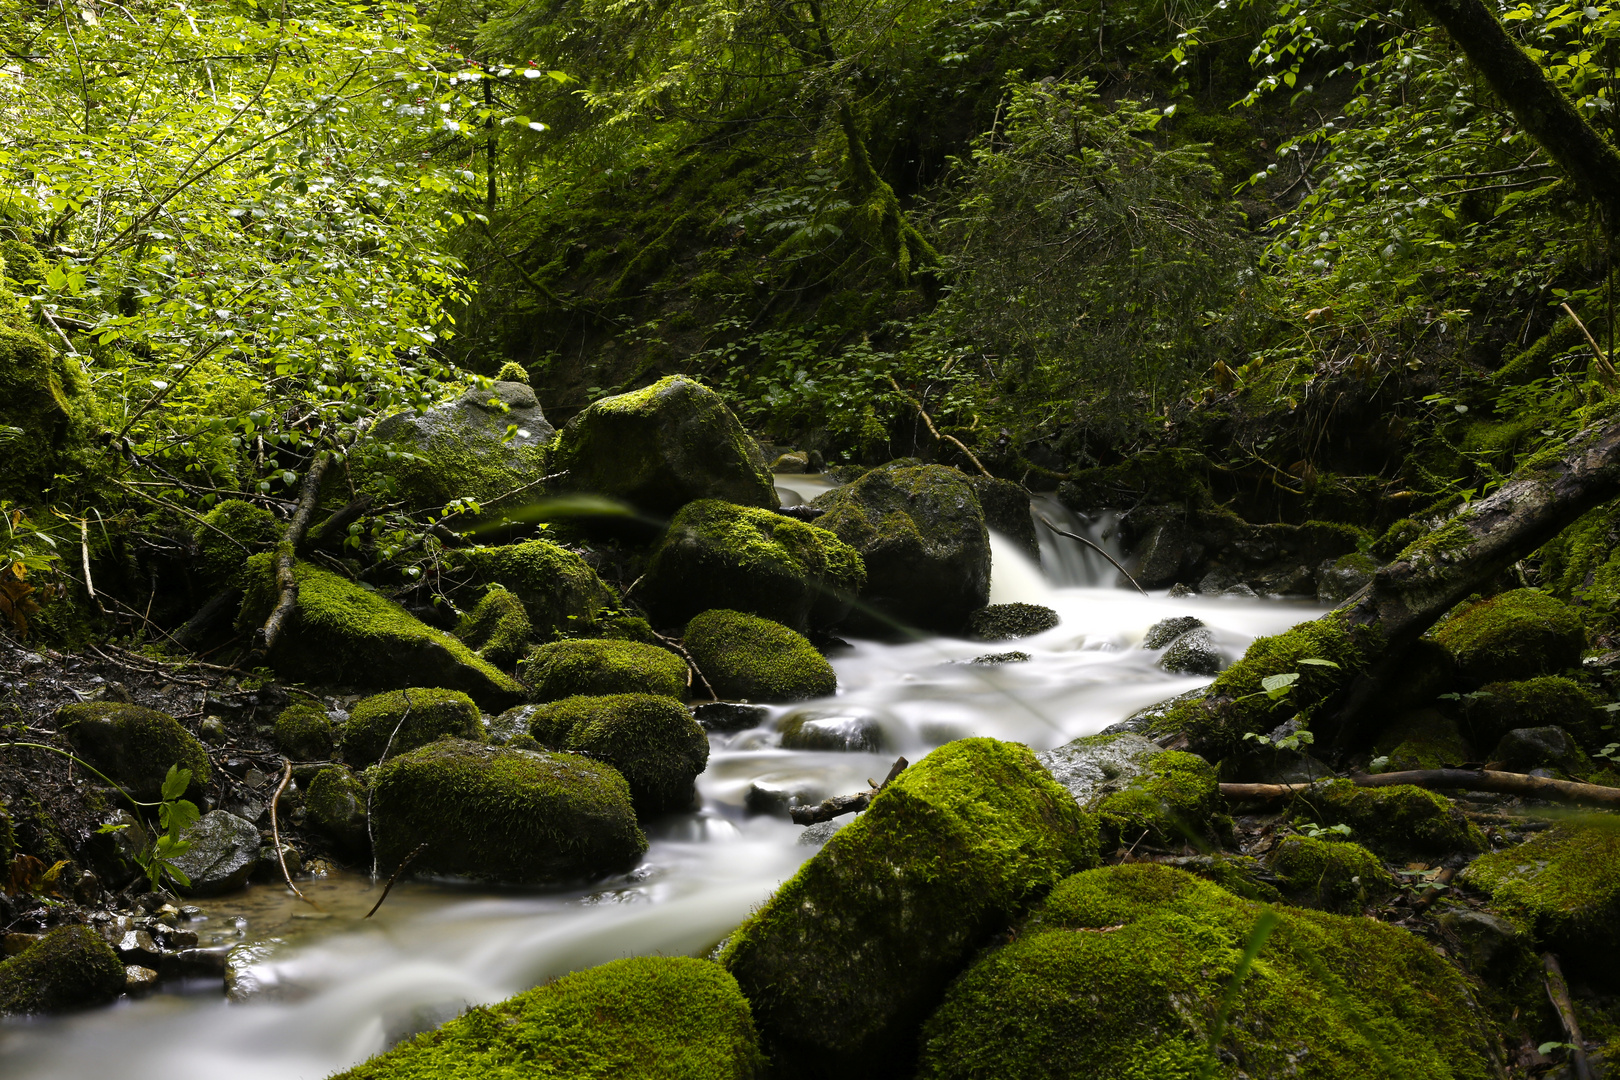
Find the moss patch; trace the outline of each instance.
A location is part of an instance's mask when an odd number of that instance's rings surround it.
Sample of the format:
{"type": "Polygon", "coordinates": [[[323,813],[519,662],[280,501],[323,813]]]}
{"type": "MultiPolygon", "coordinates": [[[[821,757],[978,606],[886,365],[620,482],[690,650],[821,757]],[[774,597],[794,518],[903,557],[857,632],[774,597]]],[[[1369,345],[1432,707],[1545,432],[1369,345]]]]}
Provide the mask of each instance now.
{"type": "Polygon", "coordinates": [[[613,766],[626,779],[638,814],[649,815],[690,809],[694,798],[694,781],[707,765],[709,750],[708,738],[689,711],[670,696],[633,693],[590,697],[570,697],[535,709],[530,722],[530,733],[543,747],[583,754],[613,766]]]}
{"type": "Polygon", "coordinates": [[[106,702],[65,705],[55,714],[58,727],[66,735],[75,752],[138,799],[153,800],[160,796],[163,781],[171,765],[190,770],[193,776],[188,791],[195,798],[212,779],[211,766],[203,744],[170,715],[140,706],[106,702]]]}
{"type": "Polygon", "coordinates": [[[59,359],[44,340],[22,325],[9,325],[0,314],[0,425],[17,429],[22,433],[9,438],[0,457],[0,497],[33,503],[51,485],[56,474],[74,471],[72,467],[87,445],[88,426],[81,415],[79,388],[84,381],[75,358],[59,359]]]}
{"type": "Polygon", "coordinates": [[[462,616],[455,635],[477,651],[484,659],[503,668],[511,667],[533,639],[532,625],[524,605],[515,594],[498,585],[490,589],[469,614],[462,616]]]}
{"type": "Polygon", "coordinates": [[[387,692],[366,698],[356,704],[344,729],[342,739],[344,757],[351,764],[364,768],[376,763],[386,753],[392,758],[446,736],[482,741],[486,738],[478,707],[468,696],[457,691],[429,688],[414,688],[387,692]]]}
{"type": "Polygon", "coordinates": [[[756,616],[722,609],[703,613],[690,621],[684,630],[685,646],[717,695],[723,698],[768,702],[789,702],[831,695],[837,690],[836,674],[825,658],[802,636],[787,627],[756,616]]]}
{"type": "Polygon", "coordinates": [[[1519,681],[1488,683],[1467,699],[1465,718],[1471,737],[1486,752],[1509,730],[1556,725],[1563,727],[1580,742],[1589,747],[1598,748],[1608,741],[1602,729],[1606,717],[1601,709],[1602,701],[1595,693],[1571,679],[1557,675],[1519,681]]]}
{"type": "Polygon", "coordinates": [[[52,931],[24,951],[0,963],[0,1014],[52,1013],[106,1004],[116,998],[124,989],[125,971],[118,954],[87,926],[65,926],[52,931]]]}
{"type": "Polygon", "coordinates": [[[1323,825],[1349,824],[1354,839],[1395,861],[1416,857],[1429,858],[1461,852],[1470,853],[1487,850],[1484,835],[1456,809],[1451,799],[1412,785],[1369,788],[1357,786],[1348,779],[1337,779],[1315,785],[1300,797],[1293,814],[1294,820],[1310,820],[1323,825]]]}
{"type": "Polygon", "coordinates": [[[1105,850],[1145,842],[1156,847],[1206,846],[1230,837],[1232,823],[1221,798],[1215,769],[1201,757],[1178,751],[1169,751],[1148,757],[1141,773],[1123,789],[1107,796],[1096,805],[1105,850]]]}
{"type": "Polygon", "coordinates": [[[1022,745],[975,737],[943,745],[899,775],[854,822],[844,827],[735,934],[720,957],[748,995],[772,1053],[805,1069],[861,1068],[882,1074],[911,1054],[915,1029],[937,1002],[947,979],[963,966],[976,948],[1072,869],[1096,864],[1097,827],[1022,745]]]}
{"type": "Polygon", "coordinates": [[[1483,1080],[1497,1075],[1482,1024],[1463,978],[1428,945],[1405,931],[1375,921],[1285,909],[1240,988],[1215,1061],[1209,1061],[1204,1048],[1243,951],[1261,914],[1271,910],[1171,867],[1137,864],[1090,871],[1064,880],[1032,915],[1012,943],[988,953],[957,981],[923,1031],[919,1080],[1037,1080],[1083,1075],[1101,1080],[1197,1080],[1208,1066],[1216,1078],[1308,1076],[1325,1080],[1483,1080]]]}
{"type": "Polygon", "coordinates": [[[498,585],[514,594],[523,604],[536,639],[543,640],[560,633],[576,634],[593,632],[603,615],[618,603],[614,593],[578,554],[548,540],[534,540],[519,544],[475,549],[454,554],[451,576],[469,583],[464,588],[498,585]]]}
{"type": "Polygon", "coordinates": [[[285,708],[274,721],[274,737],[277,748],[292,759],[302,761],[324,760],[331,756],[334,744],[332,727],[324,707],[310,702],[299,702],[285,708]]]}
{"type": "Polygon", "coordinates": [[[378,769],[372,793],[372,828],[378,865],[391,870],[423,843],[412,870],[521,884],[540,884],[576,881],[632,868],[648,845],[636,822],[628,785],[612,767],[577,755],[495,747],[459,739],[444,739],[390,760],[378,769]]]}
{"type": "Polygon", "coordinates": [[[1433,709],[1424,709],[1401,715],[1374,743],[1375,754],[1389,757],[1384,771],[1439,768],[1473,760],[1471,749],[1455,721],[1433,709]]]}
{"type": "Polygon", "coordinates": [[[1432,637],[1453,655],[1460,673],[1475,684],[1557,673],[1578,665],[1586,640],[1584,625],[1577,611],[1553,596],[1536,589],[1518,589],[1475,603],[1437,626],[1432,637]]]}
{"type": "Polygon", "coordinates": [[[682,658],[662,647],[624,640],[594,639],[560,641],[533,648],[521,666],[520,675],[529,687],[531,700],[538,702],[553,701],[577,695],[632,694],[654,694],[682,700],[687,696],[688,667],[682,658]]]}
{"type": "Polygon", "coordinates": [[[968,621],[968,628],[971,638],[982,641],[1004,641],[1032,636],[1054,628],[1061,621],[1056,611],[1046,606],[1023,603],[989,605],[971,614],[968,621]]]}
{"type": "Polygon", "coordinates": [[[1376,856],[1361,845],[1347,840],[1327,840],[1295,834],[1284,837],[1271,854],[1269,862],[1290,899],[1304,905],[1353,915],[1389,897],[1396,889],[1395,880],[1376,856]]]}
{"type": "Polygon", "coordinates": [[[349,854],[363,852],[370,845],[367,831],[366,788],[357,776],[348,769],[340,766],[332,766],[320,770],[310,783],[305,796],[305,807],[312,824],[349,854]]]}
{"type": "Polygon", "coordinates": [[[333,1080],[517,1080],[540,1076],[637,1080],[751,1080],[763,1070],[749,1007],[730,974],[713,962],[679,957],[643,957],[618,960],[566,976],[494,1006],[478,1007],[437,1029],[339,1075],[333,1080]]]}
{"type": "Polygon", "coordinates": [[[1581,608],[1593,630],[1609,634],[1620,630],[1620,500],[1588,512],[1540,551],[1540,579],[1554,595],[1581,608]]]}
{"type": "Polygon", "coordinates": [[[195,568],[210,589],[235,582],[242,573],[245,561],[249,556],[272,549],[281,537],[281,528],[275,517],[267,509],[245,501],[232,499],[220,502],[207,513],[192,536],[198,550],[195,568]]]}

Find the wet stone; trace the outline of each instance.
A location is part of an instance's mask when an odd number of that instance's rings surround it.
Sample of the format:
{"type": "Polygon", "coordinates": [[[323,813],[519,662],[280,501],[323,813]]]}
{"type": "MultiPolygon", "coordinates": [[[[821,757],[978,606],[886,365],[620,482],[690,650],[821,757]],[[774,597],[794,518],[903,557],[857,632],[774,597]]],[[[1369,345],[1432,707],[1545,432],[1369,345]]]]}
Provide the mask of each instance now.
{"type": "Polygon", "coordinates": [[[769,716],[769,710],[765,706],[734,702],[712,702],[692,706],[693,716],[706,731],[717,732],[734,732],[757,727],[769,716]]]}
{"type": "Polygon", "coordinates": [[[1032,658],[1030,654],[1020,651],[1008,651],[1008,652],[985,654],[971,659],[966,663],[979,666],[998,666],[1013,663],[1029,662],[1032,658]]]}
{"type": "Polygon", "coordinates": [[[869,716],[842,714],[823,714],[800,709],[782,719],[779,726],[782,736],[781,744],[785,749],[851,752],[877,752],[884,748],[883,733],[878,721],[869,716]]]}
{"type": "Polygon", "coordinates": [[[159,976],[157,971],[151,968],[134,964],[126,964],[125,969],[125,982],[124,989],[126,993],[132,996],[139,996],[148,993],[157,986],[159,976]]]}
{"type": "Polygon", "coordinates": [[[258,829],[249,821],[220,809],[203,815],[186,835],[192,846],[172,861],[191,881],[185,892],[194,896],[216,895],[233,891],[245,885],[259,862],[260,839],[258,829]]]}
{"type": "Polygon", "coordinates": [[[762,776],[752,782],[745,798],[745,807],[752,813],[786,817],[791,807],[811,804],[821,801],[826,794],[814,779],[800,776],[781,777],[775,776],[762,776]]]}
{"type": "Polygon", "coordinates": [[[1176,639],[1193,630],[1203,628],[1206,624],[1201,620],[1192,616],[1178,616],[1164,619],[1152,625],[1145,634],[1141,647],[1151,650],[1161,650],[1173,643],[1176,639]]]}
{"type": "Polygon", "coordinates": [[[114,945],[120,956],[127,963],[146,960],[155,961],[161,957],[162,952],[148,932],[144,930],[129,930],[114,945]]]}
{"type": "Polygon", "coordinates": [[[1222,658],[1209,631],[1203,627],[1186,632],[1177,638],[1165,650],[1158,665],[1165,670],[1173,673],[1203,675],[1216,675],[1222,668],[1222,658]]]}

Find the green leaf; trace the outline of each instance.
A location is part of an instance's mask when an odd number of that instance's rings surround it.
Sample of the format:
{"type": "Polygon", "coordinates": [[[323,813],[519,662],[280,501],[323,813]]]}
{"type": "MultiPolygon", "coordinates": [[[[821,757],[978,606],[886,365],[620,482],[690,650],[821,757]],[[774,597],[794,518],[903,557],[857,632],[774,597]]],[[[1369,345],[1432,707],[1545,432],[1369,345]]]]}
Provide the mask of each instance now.
{"type": "Polygon", "coordinates": [[[1299,672],[1289,672],[1264,677],[1261,681],[1262,688],[1269,695],[1274,698],[1280,697],[1285,693],[1299,680],[1300,676],[1299,672]]]}
{"type": "Polygon", "coordinates": [[[161,788],[162,799],[166,801],[172,801],[184,794],[190,784],[192,774],[189,769],[183,769],[176,765],[171,765],[166,775],[161,788]]]}
{"type": "Polygon", "coordinates": [[[1328,660],[1316,658],[1304,658],[1298,661],[1301,664],[1306,665],[1328,667],[1337,669],[1341,666],[1338,663],[1328,660]]]}

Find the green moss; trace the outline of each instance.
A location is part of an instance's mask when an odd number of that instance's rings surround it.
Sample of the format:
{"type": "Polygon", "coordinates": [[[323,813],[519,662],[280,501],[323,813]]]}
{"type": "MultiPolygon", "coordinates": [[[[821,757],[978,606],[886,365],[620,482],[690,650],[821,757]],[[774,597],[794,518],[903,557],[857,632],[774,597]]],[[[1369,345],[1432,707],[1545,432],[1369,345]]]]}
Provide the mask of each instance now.
{"type": "Polygon", "coordinates": [[[1390,758],[1383,770],[1431,769],[1460,764],[1475,759],[1456,722],[1433,709],[1424,709],[1402,715],[1374,742],[1374,753],[1390,758]]]}
{"type": "Polygon", "coordinates": [[[207,513],[192,536],[199,552],[194,566],[203,580],[213,589],[232,582],[242,574],[245,560],[252,555],[272,549],[280,538],[282,529],[271,511],[244,501],[235,499],[222,501],[207,513]]]}
{"type": "Polygon", "coordinates": [[[861,555],[829,531],[766,510],[705,499],[689,503],[679,511],[655,549],[635,596],[663,623],[679,625],[708,608],[719,607],[757,614],[800,630],[810,626],[829,627],[844,617],[866,581],[861,555]]]}
{"type": "Polygon", "coordinates": [[[8,435],[0,459],[0,497],[31,503],[50,487],[57,473],[68,473],[87,445],[88,428],[84,420],[77,390],[83,379],[76,358],[59,359],[45,340],[21,324],[11,325],[0,315],[0,426],[15,428],[20,433],[8,435]]]}
{"type": "Polygon", "coordinates": [[[690,377],[672,375],[640,390],[599,400],[573,418],[559,435],[551,462],[556,470],[568,470],[570,487],[622,499],[649,512],[668,514],[694,499],[715,498],[742,505],[778,508],[779,501],[759,449],[718,395],[690,377]]]}
{"type": "Polygon", "coordinates": [[[88,927],[74,925],[55,929],[22,952],[0,963],[0,1015],[58,1012],[107,1004],[122,992],[125,981],[124,966],[117,953],[88,927]]]}
{"type": "Polygon", "coordinates": [[[384,756],[395,757],[445,736],[481,741],[486,738],[477,705],[465,694],[458,691],[430,688],[413,688],[387,692],[366,698],[356,704],[343,731],[342,744],[344,757],[352,766],[369,767],[384,756]]]}
{"type": "Polygon", "coordinates": [[[571,974],[493,1006],[478,1007],[437,1029],[333,1078],[337,1080],[516,1080],[542,1076],[602,1080],[750,1080],[763,1071],[748,1003],[729,974],[713,962],[679,957],[644,957],[619,960],[571,974]]]}
{"type": "Polygon", "coordinates": [[[1174,750],[1154,755],[1145,764],[1143,772],[1122,790],[1106,796],[1096,807],[1105,850],[1145,842],[1156,847],[1179,847],[1188,843],[1201,847],[1230,838],[1232,823],[1220,794],[1216,771],[1207,761],[1194,755],[1174,750]]]}
{"type": "Polygon", "coordinates": [[[7,239],[0,242],[0,266],[3,266],[5,285],[13,290],[31,292],[35,290],[18,287],[30,284],[43,284],[49,268],[45,260],[37,248],[21,240],[7,239]]]}
{"type": "Polygon", "coordinates": [[[1612,633],[1620,629],[1620,500],[1590,511],[1540,550],[1540,579],[1554,595],[1581,608],[1594,632],[1612,633]]]}
{"type": "Polygon", "coordinates": [[[521,884],[542,884],[575,881],[631,868],[648,847],[636,821],[628,785],[614,768],[578,755],[493,747],[460,739],[443,739],[392,759],[380,767],[373,782],[371,820],[376,856],[381,867],[390,870],[421,846],[412,870],[521,884]]]}
{"type": "Polygon", "coordinates": [[[913,1051],[915,1028],[933,1008],[947,981],[987,939],[1073,869],[1096,864],[1098,846],[1096,824],[1021,745],[974,737],[944,745],[901,773],[855,821],[841,829],[732,938],[720,957],[748,995],[772,1053],[804,1070],[858,1068],[886,1076],[913,1051]]]}
{"type": "Polygon", "coordinates": [[[685,661],[665,648],[633,641],[606,639],[564,640],[533,648],[520,667],[520,675],[530,688],[530,700],[539,702],[552,701],[577,695],[634,694],[654,694],[684,700],[687,694],[688,669],[685,661]]]}
{"type": "Polygon", "coordinates": [[[486,660],[504,668],[513,665],[526,647],[533,642],[532,626],[525,607],[515,594],[500,586],[491,587],[469,614],[461,619],[456,632],[457,637],[479,652],[486,660]]]}
{"type": "Polygon", "coordinates": [[[291,759],[303,761],[323,760],[330,757],[334,746],[332,727],[324,707],[316,703],[300,702],[286,707],[277,717],[274,723],[274,737],[277,747],[291,759]]]}
{"type": "MultiPolygon", "coordinates": [[[[494,712],[521,701],[523,688],[452,636],[429,627],[392,602],[328,571],[300,562],[294,565],[299,601],[269,659],[282,677],[373,687],[425,682],[464,692],[494,712]]],[[[277,601],[270,553],[249,559],[244,598],[236,625],[248,632],[262,625],[277,601]]]]}
{"type": "Polygon", "coordinates": [[[1319,1080],[1486,1080],[1497,1075],[1491,1047],[1466,982],[1433,948],[1405,931],[1373,920],[1306,911],[1269,909],[1171,867],[1137,863],[1076,874],[1057,887],[1007,946],[989,951],[957,982],[922,1032],[918,1080],[1051,1080],[1079,1075],[1111,1080],[1310,1076],[1319,1080]],[[1259,917],[1270,911],[1278,921],[1235,996],[1214,1062],[1204,1048],[1259,917]]]}
{"type": "Polygon", "coordinates": [[[652,815],[690,809],[694,799],[694,780],[706,767],[709,751],[708,739],[689,711],[671,696],[632,693],[603,696],[572,696],[535,709],[529,731],[542,747],[582,754],[613,766],[627,781],[638,815],[652,815]]]}
{"type": "Polygon", "coordinates": [[[506,361],[494,377],[495,381],[510,381],[522,383],[526,385],[530,383],[529,372],[521,365],[512,361],[506,361]]]}
{"type": "Polygon", "coordinates": [[[617,601],[615,594],[577,553],[545,540],[534,540],[519,544],[475,549],[454,554],[452,576],[466,582],[465,588],[500,585],[521,600],[536,638],[546,639],[560,633],[590,633],[617,601]]]}
{"type": "Polygon", "coordinates": [[[688,623],[684,632],[684,645],[716,694],[722,698],[766,702],[788,702],[832,695],[838,683],[832,667],[803,636],[782,625],[756,616],[720,609],[702,613],[688,623]]]}
{"type": "Polygon", "coordinates": [[[1472,737],[1483,751],[1488,751],[1510,729],[1560,725],[1580,742],[1590,747],[1599,747],[1608,741],[1602,729],[1605,717],[1600,696],[1573,680],[1558,675],[1512,682],[1491,682],[1468,697],[1465,715],[1472,737]]]}
{"type": "Polygon", "coordinates": [[[320,770],[310,783],[305,796],[305,806],[310,822],[348,854],[363,852],[370,844],[367,830],[366,789],[361,780],[346,767],[332,766],[320,770]]]}
{"type": "Polygon", "coordinates": [[[1431,858],[1460,852],[1471,853],[1487,850],[1484,835],[1456,809],[1448,798],[1415,786],[1359,787],[1345,778],[1317,784],[1300,797],[1293,812],[1294,820],[1326,825],[1349,824],[1354,839],[1392,860],[1419,857],[1431,858]]]}
{"type": "Polygon", "coordinates": [[[141,706],[107,702],[63,705],[56,713],[57,727],[66,735],[75,752],[138,799],[153,800],[160,796],[164,778],[172,765],[191,770],[192,778],[188,792],[195,798],[213,779],[208,754],[200,741],[170,715],[141,706]]]}
{"type": "Polygon", "coordinates": [[[1024,603],[992,604],[975,612],[969,617],[968,626],[970,636],[979,641],[1004,641],[1032,636],[1056,627],[1061,620],[1054,610],[1046,606],[1024,603]]]}
{"type": "Polygon", "coordinates": [[[1418,522],[1410,518],[1404,518],[1393,522],[1373,545],[1372,551],[1375,556],[1386,561],[1393,560],[1402,551],[1427,534],[1429,530],[1418,522]]]}
{"type": "Polygon", "coordinates": [[[1462,675],[1476,683],[1557,673],[1578,665],[1586,640],[1585,629],[1578,612],[1551,595],[1535,589],[1518,589],[1475,603],[1443,622],[1432,633],[1435,640],[1452,654],[1462,675]]]}
{"type": "Polygon", "coordinates": [[[1295,834],[1284,837],[1271,854],[1269,864],[1280,880],[1285,893],[1298,904],[1354,915],[1388,898],[1396,890],[1396,882],[1377,857],[1359,844],[1346,840],[1328,840],[1295,834]]]}

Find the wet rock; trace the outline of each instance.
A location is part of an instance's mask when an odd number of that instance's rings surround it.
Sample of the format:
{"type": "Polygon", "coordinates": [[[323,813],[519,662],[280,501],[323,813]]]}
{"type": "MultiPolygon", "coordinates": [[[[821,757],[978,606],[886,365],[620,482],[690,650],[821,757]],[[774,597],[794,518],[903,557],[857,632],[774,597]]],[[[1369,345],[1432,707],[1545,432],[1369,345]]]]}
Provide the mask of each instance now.
{"type": "Polygon", "coordinates": [[[223,977],[226,1001],[238,1004],[266,996],[274,984],[266,979],[258,968],[270,957],[275,945],[281,943],[276,939],[270,939],[264,942],[239,944],[233,947],[225,954],[223,977]]]}
{"type": "Polygon", "coordinates": [[[811,805],[820,802],[829,794],[818,777],[795,774],[769,774],[755,778],[750,784],[743,804],[750,813],[787,817],[791,807],[811,805]]]}
{"type": "Polygon", "coordinates": [[[799,750],[853,752],[879,752],[886,747],[881,725],[875,717],[828,710],[798,710],[782,718],[778,724],[783,748],[799,750]]]}
{"type": "Polygon", "coordinates": [[[690,809],[696,797],[694,781],[707,765],[709,749],[708,739],[687,709],[671,697],[646,694],[620,694],[616,695],[570,697],[538,708],[531,719],[531,734],[542,747],[584,755],[614,767],[626,780],[637,814],[645,816],[690,809]]]}
{"type": "Polygon", "coordinates": [[[396,756],[445,736],[450,736],[478,741],[485,737],[478,706],[465,693],[435,688],[416,687],[411,689],[391,691],[366,698],[356,704],[343,734],[343,753],[346,761],[362,768],[370,766],[385,755],[396,756]]]}
{"type": "Polygon", "coordinates": [[[1579,613],[1550,595],[1534,589],[1516,589],[1476,603],[1438,625],[1430,634],[1454,657],[1461,675],[1475,685],[1555,674],[1578,666],[1587,637],[1579,613]]]}
{"type": "Polygon", "coordinates": [[[721,608],[756,614],[799,630],[831,627],[847,615],[865,583],[866,569],[859,553],[829,530],[767,510],[708,499],[688,503],[678,513],[654,549],[647,570],[633,594],[661,624],[682,624],[706,609],[721,608]]]}
{"type": "Polygon", "coordinates": [[[259,849],[259,860],[253,877],[257,880],[272,882],[280,882],[285,880],[282,873],[282,858],[288,875],[296,876],[302,871],[302,855],[292,844],[285,842],[280,845],[279,856],[277,847],[272,844],[263,844],[259,849]]]}
{"type": "Polygon", "coordinates": [[[1020,651],[1009,651],[998,653],[984,654],[970,659],[967,663],[978,666],[999,666],[1007,664],[1027,662],[1032,659],[1030,654],[1020,651]]]}
{"type": "Polygon", "coordinates": [[[1106,728],[1098,734],[1111,735],[1126,733],[1139,734],[1151,738],[1160,732],[1167,719],[1178,706],[1201,699],[1206,694],[1206,688],[1200,687],[1139,709],[1122,720],[1106,728]]]}
{"type": "Polygon", "coordinates": [[[520,735],[528,735],[533,716],[540,706],[535,704],[527,704],[509,709],[493,718],[487,719],[485,724],[487,739],[490,744],[498,746],[506,745],[512,739],[520,735]]]}
{"type": "Polygon", "coordinates": [[[56,714],[57,723],[78,755],[128,790],[134,797],[151,801],[159,798],[165,776],[172,765],[191,770],[192,778],[186,793],[196,798],[211,780],[212,771],[205,747],[170,715],[140,706],[103,702],[64,705],[56,714]]]}
{"type": "Polygon", "coordinates": [[[1011,603],[986,606],[972,613],[968,620],[969,636],[977,641],[996,642],[1033,636],[1056,627],[1061,621],[1056,611],[1048,607],[1024,603],[1011,603]]]}
{"type": "Polygon", "coordinates": [[[1200,628],[1186,632],[1174,640],[1165,650],[1158,662],[1159,666],[1169,672],[1181,674],[1214,675],[1219,673],[1223,665],[1223,659],[1208,629],[1200,628]]]}
{"type": "Polygon", "coordinates": [[[114,946],[120,957],[126,964],[146,962],[156,962],[163,952],[145,929],[130,929],[121,936],[114,946]]]}
{"type": "Polygon", "coordinates": [[[875,469],[857,481],[822,495],[813,504],[828,511],[819,522],[857,550],[865,563],[867,582],[862,596],[863,610],[851,616],[851,627],[882,633],[893,632],[893,622],[946,633],[958,632],[972,612],[986,605],[989,597],[991,552],[983,513],[973,489],[959,471],[939,465],[875,469]]]}
{"type": "Polygon", "coordinates": [[[1038,539],[1031,510],[1030,493],[1021,485],[1012,481],[978,475],[969,475],[965,478],[977,497],[984,514],[987,527],[1015,542],[1019,549],[1034,562],[1039,563],[1040,555],[1038,539]]]}
{"type": "Polygon", "coordinates": [[[830,664],[801,634],[769,620],[729,610],[718,609],[705,612],[688,622],[684,632],[685,647],[717,696],[754,702],[788,702],[832,695],[837,689],[836,675],[830,664]]]}
{"type": "Polygon", "coordinates": [[[1178,638],[1191,631],[1205,627],[1205,622],[1193,616],[1177,616],[1161,620],[1150,627],[1144,636],[1142,647],[1151,650],[1162,650],[1171,644],[1178,638]]]}
{"type": "Polygon", "coordinates": [[[156,988],[159,977],[158,972],[152,968],[133,964],[126,964],[125,971],[124,992],[133,997],[143,996],[156,988]]]}
{"type": "Polygon", "coordinates": [[[1314,838],[1296,834],[1284,837],[1269,856],[1269,865],[1280,881],[1280,888],[1295,904],[1354,915],[1386,899],[1396,891],[1396,882],[1377,857],[1360,845],[1348,840],[1314,838]]]}
{"type": "Polygon", "coordinates": [[[1336,605],[1347,599],[1370,582],[1379,567],[1377,561],[1365,554],[1350,553],[1333,560],[1324,561],[1318,568],[1315,577],[1318,600],[1323,604],[1336,605]]]}
{"type": "Polygon", "coordinates": [[[1515,729],[1507,732],[1498,743],[1491,756],[1492,760],[1503,763],[1510,771],[1525,772],[1538,768],[1577,769],[1582,771],[1588,760],[1563,727],[1549,725],[1544,727],[1515,729]]]}
{"type": "Polygon", "coordinates": [[[364,852],[368,847],[366,786],[348,768],[333,766],[321,770],[311,782],[305,799],[310,823],[333,841],[344,851],[351,854],[364,852]]]}
{"type": "Polygon", "coordinates": [[[731,702],[711,702],[692,706],[692,712],[699,725],[706,731],[728,733],[758,727],[769,715],[769,709],[763,706],[731,702]]]}
{"type": "Polygon", "coordinates": [[[791,452],[781,454],[770,464],[769,468],[772,474],[794,475],[806,473],[809,469],[809,460],[808,455],[802,452],[791,452]]]}
{"type": "Polygon", "coordinates": [[[50,931],[28,949],[0,962],[0,1015],[58,1012],[107,1004],[121,993],[125,984],[125,968],[116,951],[86,926],[72,925],[50,931]]]}
{"type": "Polygon", "coordinates": [[[213,896],[234,891],[244,886],[258,864],[260,843],[258,828],[252,823],[221,809],[203,815],[183,837],[191,846],[170,861],[189,878],[190,884],[182,887],[187,896],[213,896]]]}
{"type": "Polygon", "coordinates": [[[856,814],[816,823],[806,827],[796,840],[798,846],[821,847],[838,831],[855,820],[856,814]]]}
{"type": "Polygon", "coordinates": [[[760,450],[717,394],[693,379],[675,374],[634,392],[601,399],[574,417],[560,433],[552,453],[552,468],[569,472],[567,483],[574,489],[622,499],[643,510],[667,516],[694,499],[719,499],[736,504],[774,509],[780,504],[760,450]]]}
{"type": "Polygon", "coordinates": [[[687,695],[689,671],[685,660],[668,649],[627,640],[577,639],[554,642],[531,649],[520,669],[520,677],[529,685],[531,701],[548,702],[581,695],[653,694],[683,701],[687,695]]]}
{"type": "Polygon", "coordinates": [[[211,743],[218,744],[223,743],[227,736],[226,728],[222,720],[216,717],[204,718],[199,727],[199,733],[201,737],[211,743]]]}
{"type": "Polygon", "coordinates": [[[1058,783],[1068,790],[1081,807],[1090,807],[1107,795],[1122,789],[1135,779],[1145,774],[1148,762],[1165,751],[1159,745],[1139,735],[1131,733],[1105,733],[1080,738],[1055,749],[1037,753],[1036,757],[1058,783]]]}
{"type": "Polygon", "coordinates": [[[1155,513],[1163,508],[1154,508],[1149,512],[1155,520],[1133,524],[1126,532],[1133,533],[1146,525],[1146,529],[1135,542],[1126,560],[1126,569],[1142,588],[1161,588],[1176,583],[1183,575],[1192,573],[1205,555],[1205,547],[1182,515],[1155,513]]]}

